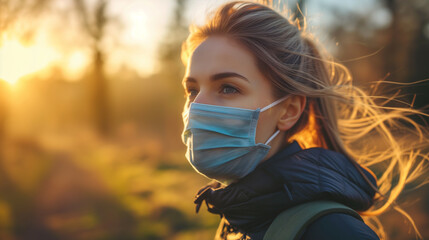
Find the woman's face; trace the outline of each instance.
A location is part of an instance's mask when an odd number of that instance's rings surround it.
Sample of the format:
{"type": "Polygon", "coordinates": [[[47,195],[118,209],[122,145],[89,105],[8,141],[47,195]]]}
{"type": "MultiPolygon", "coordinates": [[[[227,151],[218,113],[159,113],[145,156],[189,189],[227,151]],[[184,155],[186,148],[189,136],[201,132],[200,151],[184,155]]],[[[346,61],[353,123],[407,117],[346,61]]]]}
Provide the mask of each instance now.
{"type": "MultiPolygon", "coordinates": [[[[183,83],[187,97],[186,108],[193,102],[206,104],[251,109],[262,108],[275,101],[272,92],[272,87],[270,83],[258,69],[255,58],[248,50],[237,42],[226,37],[214,36],[208,38],[197,47],[189,59],[183,83]]],[[[276,106],[260,114],[256,134],[256,143],[265,143],[270,136],[275,133],[277,121],[279,115],[276,110],[276,106]]]]}

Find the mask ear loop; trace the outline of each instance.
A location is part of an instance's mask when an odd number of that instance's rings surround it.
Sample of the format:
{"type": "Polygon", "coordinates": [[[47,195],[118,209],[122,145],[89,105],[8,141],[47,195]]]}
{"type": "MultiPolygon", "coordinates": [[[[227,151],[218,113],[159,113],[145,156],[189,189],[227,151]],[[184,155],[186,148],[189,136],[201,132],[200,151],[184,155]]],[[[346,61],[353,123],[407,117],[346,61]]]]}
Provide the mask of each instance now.
{"type": "Polygon", "coordinates": [[[268,145],[280,132],[280,130],[278,130],[266,141],[265,145],[268,145]]]}
{"type": "Polygon", "coordinates": [[[283,97],[266,106],[261,109],[260,112],[262,112],[270,108],[271,108],[285,100],[289,97],[289,95],[284,97],[283,97]]]}
{"type": "MultiPolygon", "coordinates": [[[[285,100],[289,97],[289,95],[284,97],[283,97],[266,106],[259,111],[262,112],[270,108],[271,108],[285,100]]],[[[266,141],[265,145],[268,145],[280,132],[280,130],[278,130],[266,141]]]]}

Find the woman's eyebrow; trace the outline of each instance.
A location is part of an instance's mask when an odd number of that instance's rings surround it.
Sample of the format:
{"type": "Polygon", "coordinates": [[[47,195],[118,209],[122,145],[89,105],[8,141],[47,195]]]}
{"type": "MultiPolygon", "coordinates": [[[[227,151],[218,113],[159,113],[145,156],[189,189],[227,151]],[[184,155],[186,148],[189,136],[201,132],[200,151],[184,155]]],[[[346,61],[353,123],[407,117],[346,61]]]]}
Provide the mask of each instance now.
{"type": "MultiPolygon", "coordinates": [[[[237,73],[233,72],[224,72],[222,73],[218,73],[211,76],[210,79],[211,81],[215,81],[227,78],[229,78],[233,77],[242,79],[248,82],[250,81],[245,77],[237,73]]],[[[182,82],[183,86],[184,85],[188,82],[196,83],[198,81],[194,78],[190,77],[185,77],[182,82]]]]}
{"type": "Polygon", "coordinates": [[[183,85],[187,83],[188,82],[193,82],[193,83],[197,82],[196,79],[195,79],[191,77],[185,77],[182,81],[182,83],[183,85]]]}
{"type": "Polygon", "coordinates": [[[219,73],[215,74],[210,77],[211,80],[214,81],[226,78],[230,78],[233,77],[242,79],[248,82],[250,81],[245,77],[237,73],[233,72],[222,72],[224,73],[219,73]]]}

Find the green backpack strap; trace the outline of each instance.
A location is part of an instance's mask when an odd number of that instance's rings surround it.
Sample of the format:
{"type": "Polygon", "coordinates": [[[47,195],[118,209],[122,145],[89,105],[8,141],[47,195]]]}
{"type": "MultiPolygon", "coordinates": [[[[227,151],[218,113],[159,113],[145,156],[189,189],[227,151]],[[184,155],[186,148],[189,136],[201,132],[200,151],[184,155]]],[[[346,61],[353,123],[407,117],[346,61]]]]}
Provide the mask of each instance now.
{"type": "Polygon", "coordinates": [[[264,240],[297,240],[310,224],[318,218],[329,213],[343,213],[351,215],[359,219],[362,219],[358,213],[352,209],[342,204],[331,201],[314,201],[295,206],[280,213],[274,220],[268,229],[264,237],[264,240]]]}

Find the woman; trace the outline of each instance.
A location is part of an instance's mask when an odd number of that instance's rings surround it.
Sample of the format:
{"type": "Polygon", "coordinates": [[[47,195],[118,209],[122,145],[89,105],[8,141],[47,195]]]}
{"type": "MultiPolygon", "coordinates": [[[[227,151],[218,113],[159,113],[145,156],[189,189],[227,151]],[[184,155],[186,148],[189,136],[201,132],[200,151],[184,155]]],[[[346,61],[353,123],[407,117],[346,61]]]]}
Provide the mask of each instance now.
{"type": "Polygon", "coordinates": [[[297,225],[294,221],[287,223],[280,216],[287,214],[306,204],[313,208],[321,201],[341,204],[343,211],[328,211],[303,222],[303,226],[291,226],[298,229],[293,239],[380,239],[368,225],[372,226],[383,239],[384,234],[376,218],[366,216],[377,216],[392,205],[407,181],[414,179],[423,173],[422,165],[415,165],[428,156],[419,154],[416,150],[427,145],[422,133],[423,129],[408,118],[406,114],[419,113],[409,108],[395,108],[389,112],[374,103],[373,99],[351,84],[351,79],[344,67],[329,60],[322,55],[309,35],[269,7],[260,4],[240,1],[225,4],[210,18],[204,26],[191,28],[191,34],[183,45],[182,59],[187,68],[183,83],[187,97],[183,115],[185,127],[181,138],[188,147],[186,157],[197,172],[215,181],[201,189],[195,201],[198,211],[204,200],[210,212],[220,214],[222,219],[215,239],[263,239],[283,226],[297,225]],[[387,164],[378,178],[365,166],[376,167],[382,164],[387,164]],[[402,129],[402,139],[395,138],[395,134],[390,125],[402,129]],[[400,144],[401,139],[413,142],[412,147],[404,148],[400,144]],[[399,176],[399,183],[392,185],[393,176],[399,176]],[[406,122],[411,123],[415,128],[400,127],[406,122]],[[380,149],[368,149],[376,142],[380,149]]]}

